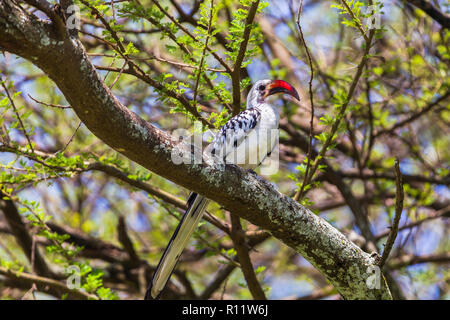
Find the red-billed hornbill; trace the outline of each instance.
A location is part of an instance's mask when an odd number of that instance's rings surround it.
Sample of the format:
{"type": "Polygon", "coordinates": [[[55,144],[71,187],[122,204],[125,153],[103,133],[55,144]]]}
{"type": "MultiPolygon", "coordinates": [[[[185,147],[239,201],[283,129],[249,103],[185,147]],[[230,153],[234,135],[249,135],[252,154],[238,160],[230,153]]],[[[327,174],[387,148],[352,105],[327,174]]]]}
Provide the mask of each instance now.
{"type": "MultiPolygon", "coordinates": [[[[279,114],[277,108],[267,101],[268,96],[278,93],[286,93],[299,100],[299,96],[296,90],[287,82],[280,80],[258,80],[250,91],[247,98],[247,109],[230,119],[219,131],[212,142],[205,151],[212,155],[215,159],[223,162],[236,164],[246,169],[254,169],[260,165],[268,155],[270,155],[277,143],[277,135],[272,134],[273,130],[277,130],[279,125],[279,114]]],[[[192,234],[209,202],[209,199],[192,192],[187,202],[188,208],[170,240],[154,273],[146,293],[146,299],[157,299],[163,290],[192,234]]]]}

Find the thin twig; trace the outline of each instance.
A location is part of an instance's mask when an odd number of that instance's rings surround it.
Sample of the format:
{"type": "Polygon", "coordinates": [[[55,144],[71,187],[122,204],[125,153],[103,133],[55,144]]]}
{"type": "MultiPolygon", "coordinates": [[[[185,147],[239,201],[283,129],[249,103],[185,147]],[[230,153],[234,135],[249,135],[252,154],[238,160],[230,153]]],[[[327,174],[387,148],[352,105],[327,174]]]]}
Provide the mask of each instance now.
{"type": "Polygon", "coordinates": [[[250,37],[252,29],[254,19],[259,5],[260,0],[256,0],[258,1],[253,2],[248,12],[248,15],[245,22],[245,28],[243,36],[243,40],[240,45],[240,46],[233,69],[232,73],[230,73],[232,80],[233,108],[233,115],[237,115],[240,110],[240,99],[241,95],[240,80],[241,68],[245,55],[247,47],[250,37]]]}
{"type": "Polygon", "coordinates": [[[391,231],[389,235],[381,258],[377,265],[382,268],[388,258],[393,246],[398,233],[398,227],[402,212],[403,208],[404,192],[403,187],[402,176],[400,170],[398,157],[395,161],[396,185],[396,195],[395,214],[393,224],[391,227],[391,231]]]}
{"type": "Polygon", "coordinates": [[[30,294],[32,295],[34,300],[36,300],[35,293],[35,292],[37,289],[36,284],[33,282],[30,289],[22,296],[21,300],[25,300],[28,295],[30,294]]]}
{"type": "MultiPolygon", "coordinates": [[[[402,231],[407,229],[411,229],[413,228],[421,225],[425,222],[441,218],[445,219],[450,217],[450,206],[447,206],[437,211],[433,214],[424,218],[399,227],[398,231],[402,231]]],[[[390,230],[386,230],[386,231],[376,235],[376,239],[378,240],[389,235],[390,234],[390,230]]]]}
{"type": "Polygon", "coordinates": [[[355,16],[352,10],[349,6],[346,0],[341,0],[341,1],[344,5],[347,11],[347,12],[355,23],[357,27],[361,33],[364,38],[366,42],[369,42],[369,38],[367,37],[366,33],[361,24],[359,19],[355,17],[355,16]]]}
{"type": "Polygon", "coordinates": [[[369,33],[368,41],[366,42],[364,51],[363,56],[357,68],[357,70],[349,89],[347,95],[345,102],[340,106],[340,109],[333,124],[326,140],[321,149],[319,153],[316,157],[312,166],[312,169],[306,179],[306,184],[309,184],[323,159],[324,156],[328,148],[331,144],[338,129],[341,121],[345,115],[348,106],[355,91],[360,78],[363,74],[363,70],[369,58],[369,52],[371,48],[373,37],[374,39],[375,30],[371,29],[369,33]]]}
{"type": "Polygon", "coordinates": [[[213,16],[214,12],[214,2],[215,1],[211,0],[210,5],[210,12],[209,23],[207,33],[207,37],[206,37],[204,46],[199,66],[198,72],[194,89],[194,90],[193,104],[195,108],[197,105],[197,101],[198,89],[200,78],[202,74],[203,70],[202,70],[205,58],[209,40],[210,38],[211,33],[213,16]]]}
{"type": "MultiPolygon", "coordinates": [[[[152,0],[152,1],[164,15],[168,17],[176,26],[191,38],[195,41],[198,41],[196,37],[184,26],[180,23],[172,16],[168,13],[158,1],[152,0]]],[[[206,46],[206,48],[212,55],[226,70],[231,75],[232,71],[226,62],[212,49],[208,46],[206,46]]],[[[134,0],[138,3],[140,3],[136,0],[134,0]]]]}
{"type": "MultiPolygon", "coordinates": [[[[144,191],[176,207],[184,210],[187,208],[185,201],[180,199],[172,194],[143,181],[129,178],[129,173],[126,173],[113,166],[98,162],[91,163],[85,162],[85,168],[77,168],[69,169],[57,166],[50,166],[44,161],[38,159],[26,151],[16,147],[6,146],[0,146],[0,152],[6,152],[17,153],[50,168],[50,169],[65,172],[73,172],[79,174],[89,171],[100,171],[109,176],[120,180],[136,188],[144,191]]],[[[210,223],[227,234],[231,234],[231,228],[228,223],[214,216],[206,211],[203,218],[210,223]]],[[[0,164],[0,167],[17,171],[38,172],[30,169],[17,168],[0,164]]],[[[262,234],[256,234],[253,232],[249,232],[248,236],[249,240],[254,241],[262,238],[262,234]]],[[[49,154],[38,150],[36,150],[37,155],[43,159],[54,156],[53,154],[49,154]]],[[[34,179],[30,181],[34,183],[45,180],[43,179],[34,179]]],[[[21,183],[27,183],[27,181],[21,181],[21,183]]],[[[61,176],[57,176],[54,178],[58,178],[61,176]]]]}
{"type": "Polygon", "coordinates": [[[33,97],[29,94],[28,93],[28,97],[37,103],[38,103],[45,106],[57,108],[62,109],[71,109],[71,106],[67,106],[56,104],[47,103],[40,101],[33,97]]]}
{"type": "MultiPolygon", "coordinates": [[[[180,101],[187,110],[194,116],[200,120],[203,124],[209,128],[214,127],[211,123],[200,115],[196,108],[193,108],[188,99],[183,95],[168,89],[163,85],[149,76],[146,72],[143,71],[141,67],[135,63],[130,59],[120,38],[117,33],[98,9],[93,6],[88,2],[84,0],[79,1],[92,10],[98,17],[104,26],[111,34],[116,43],[105,40],[92,34],[89,35],[107,44],[117,52],[128,64],[129,68],[122,70],[122,72],[133,75],[154,87],[155,89],[160,90],[167,94],[167,95],[180,101]]],[[[112,68],[102,68],[104,71],[112,68]]],[[[158,2],[154,3],[159,6],[158,2]]],[[[119,68],[118,72],[121,72],[119,68]]],[[[136,0],[137,3],[140,3],[136,0]]]]}
{"type": "Polygon", "coordinates": [[[83,291],[74,289],[69,289],[64,283],[48,278],[34,275],[24,272],[17,272],[0,266],[0,274],[9,278],[17,280],[23,282],[32,284],[35,283],[43,287],[47,286],[66,293],[70,294],[74,298],[86,300],[99,300],[95,295],[89,294],[83,291]]]}
{"type": "Polygon", "coordinates": [[[214,279],[208,285],[200,295],[199,297],[201,300],[205,300],[209,299],[216,290],[224,283],[224,287],[226,286],[226,282],[232,272],[236,269],[235,265],[229,264],[228,264],[218,271],[214,279]]]}
{"type": "Polygon", "coordinates": [[[77,127],[69,140],[61,151],[62,154],[65,150],[66,150],[69,145],[73,140],[77,132],[81,126],[82,125],[82,121],[80,121],[77,127]]]}

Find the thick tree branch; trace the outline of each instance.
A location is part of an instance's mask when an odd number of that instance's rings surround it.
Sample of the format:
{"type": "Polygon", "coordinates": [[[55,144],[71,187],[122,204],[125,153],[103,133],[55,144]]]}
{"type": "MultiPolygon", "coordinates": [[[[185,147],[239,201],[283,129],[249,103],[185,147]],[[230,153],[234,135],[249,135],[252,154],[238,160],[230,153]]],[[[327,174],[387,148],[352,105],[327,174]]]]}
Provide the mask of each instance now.
{"type": "Polygon", "coordinates": [[[100,79],[78,39],[67,36],[62,39],[58,39],[53,27],[47,23],[37,19],[20,9],[11,0],[1,0],[0,5],[0,47],[31,61],[45,72],[57,85],[81,120],[91,132],[114,149],[150,170],[178,184],[201,194],[220,204],[226,209],[270,232],[275,237],[301,254],[327,278],[345,299],[392,299],[384,279],[379,290],[369,289],[365,281],[371,274],[366,271],[375,264],[374,259],[346,239],[346,237],[324,220],[291,199],[281,194],[265,181],[234,166],[227,166],[225,170],[206,164],[175,164],[172,160],[172,152],[183,150],[190,151],[190,147],[179,142],[171,136],[146,122],[119,102],[100,79]]]}

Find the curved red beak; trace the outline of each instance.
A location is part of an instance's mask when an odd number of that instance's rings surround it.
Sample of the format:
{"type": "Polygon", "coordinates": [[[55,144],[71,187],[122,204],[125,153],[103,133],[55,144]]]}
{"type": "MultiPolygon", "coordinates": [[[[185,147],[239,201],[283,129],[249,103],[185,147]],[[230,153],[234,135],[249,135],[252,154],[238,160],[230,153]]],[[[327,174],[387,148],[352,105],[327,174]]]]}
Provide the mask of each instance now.
{"type": "Polygon", "coordinates": [[[294,87],[288,83],[282,80],[273,80],[268,86],[269,92],[268,90],[267,96],[269,96],[278,93],[286,93],[292,96],[298,100],[300,101],[300,98],[298,93],[294,87]]]}

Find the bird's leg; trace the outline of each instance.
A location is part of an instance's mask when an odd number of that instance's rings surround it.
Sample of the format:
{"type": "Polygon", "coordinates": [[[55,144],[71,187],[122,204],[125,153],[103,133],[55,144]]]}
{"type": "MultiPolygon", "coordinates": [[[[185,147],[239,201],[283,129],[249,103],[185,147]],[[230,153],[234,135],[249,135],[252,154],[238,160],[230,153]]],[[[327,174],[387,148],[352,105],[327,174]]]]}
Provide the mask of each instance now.
{"type": "Polygon", "coordinates": [[[268,185],[273,188],[273,189],[278,190],[278,186],[274,183],[266,180],[262,177],[257,174],[253,169],[247,169],[246,171],[251,174],[260,182],[264,184],[268,185]]]}

